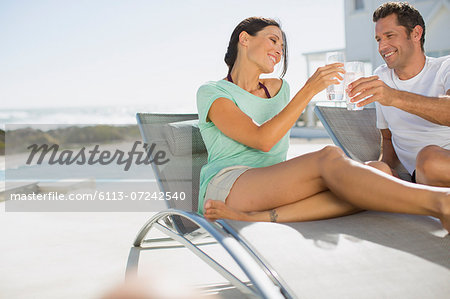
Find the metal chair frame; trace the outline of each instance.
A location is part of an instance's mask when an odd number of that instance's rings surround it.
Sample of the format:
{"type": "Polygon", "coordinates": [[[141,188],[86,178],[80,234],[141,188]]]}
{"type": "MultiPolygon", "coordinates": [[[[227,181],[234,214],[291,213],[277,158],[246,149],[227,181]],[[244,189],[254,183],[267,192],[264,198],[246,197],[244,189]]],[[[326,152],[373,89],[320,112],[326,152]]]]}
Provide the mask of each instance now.
{"type": "MultiPolygon", "coordinates": [[[[136,272],[139,261],[140,251],[184,247],[188,249],[221,275],[243,293],[250,297],[263,298],[291,298],[295,297],[276,272],[267,265],[250,246],[239,235],[226,220],[220,220],[213,222],[208,221],[203,217],[194,212],[175,209],[169,207],[169,209],[156,213],[141,229],[134,240],[129,256],[127,266],[127,275],[136,272]],[[210,244],[219,244],[231,257],[247,277],[250,282],[245,282],[241,280],[229,270],[200,248],[210,244]],[[153,230],[157,230],[168,236],[164,238],[151,238],[150,236],[153,230]],[[181,219],[195,225],[197,229],[186,230],[181,223],[181,219]]],[[[143,127],[142,116],[170,116],[183,120],[196,118],[196,114],[145,114],[137,113],[137,120],[145,143],[151,142],[147,137],[143,127]]],[[[156,165],[151,164],[156,177],[161,192],[170,191],[165,189],[159,177],[159,170],[156,165]]]]}

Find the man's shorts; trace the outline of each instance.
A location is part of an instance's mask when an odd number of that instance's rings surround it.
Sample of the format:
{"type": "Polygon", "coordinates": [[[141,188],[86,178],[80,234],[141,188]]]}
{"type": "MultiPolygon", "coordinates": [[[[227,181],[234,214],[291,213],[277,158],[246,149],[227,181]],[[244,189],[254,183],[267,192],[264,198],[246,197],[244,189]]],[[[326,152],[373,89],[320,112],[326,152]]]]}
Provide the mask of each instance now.
{"type": "Polygon", "coordinates": [[[416,183],[417,183],[416,180],[416,170],[414,170],[411,176],[411,182],[416,183]]]}
{"type": "Polygon", "coordinates": [[[225,168],[218,172],[210,181],[207,186],[206,192],[204,197],[205,201],[209,199],[218,200],[225,202],[226,199],[233,185],[238,178],[246,171],[252,167],[240,165],[225,168]]]}

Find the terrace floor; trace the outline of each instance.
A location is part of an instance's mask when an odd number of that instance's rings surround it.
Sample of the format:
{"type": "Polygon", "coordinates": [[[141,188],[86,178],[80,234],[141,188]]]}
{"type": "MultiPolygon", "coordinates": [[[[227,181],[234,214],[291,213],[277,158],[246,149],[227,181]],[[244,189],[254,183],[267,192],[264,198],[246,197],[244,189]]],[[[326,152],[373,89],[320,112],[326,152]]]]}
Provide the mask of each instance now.
{"type": "MultiPolygon", "coordinates": [[[[0,260],[0,298],[17,298],[26,299],[30,298],[57,299],[101,298],[105,293],[123,282],[130,248],[137,231],[154,213],[134,212],[85,213],[17,212],[5,212],[5,201],[0,203],[0,223],[2,239],[0,246],[1,255],[0,260]]],[[[171,288],[183,284],[188,287],[202,286],[207,295],[216,294],[221,298],[239,298],[243,296],[235,289],[229,287],[227,281],[203,263],[200,259],[184,248],[145,251],[140,257],[139,276],[144,277],[150,284],[167,285],[171,288]]],[[[328,139],[315,139],[311,140],[292,138],[288,156],[292,157],[300,154],[317,150],[332,142],[328,139]]],[[[222,254],[217,246],[211,245],[209,250],[222,254]]],[[[228,262],[227,255],[223,253],[223,262],[228,262]]]]}

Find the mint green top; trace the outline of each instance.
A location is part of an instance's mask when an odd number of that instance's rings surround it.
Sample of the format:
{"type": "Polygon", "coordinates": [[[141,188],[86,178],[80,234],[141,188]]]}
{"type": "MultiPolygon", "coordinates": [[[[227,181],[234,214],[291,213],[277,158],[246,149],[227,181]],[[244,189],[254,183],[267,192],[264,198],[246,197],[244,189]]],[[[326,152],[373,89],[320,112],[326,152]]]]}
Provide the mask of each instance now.
{"type": "Polygon", "coordinates": [[[200,87],[197,93],[197,105],[199,117],[199,128],[204,142],[208,152],[208,162],[202,167],[200,177],[199,204],[198,212],[203,214],[203,205],[206,188],[209,182],[221,169],[232,166],[241,165],[253,167],[263,167],[270,166],[285,161],[289,144],[289,132],[268,152],[264,152],[247,146],[232,139],[223,134],[211,121],[206,122],[208,112],[213,102],[219,98],[227,98],[234,102],[240,109],[257,123],[262,124],[276,115],[288,104],[290,96],[289,85],[284,79],[281,88],[277,94],[269,99],[257,97],[236,85],[226,80],[221,80],[216,82],[212,81],[206,83],[200,87]]]}

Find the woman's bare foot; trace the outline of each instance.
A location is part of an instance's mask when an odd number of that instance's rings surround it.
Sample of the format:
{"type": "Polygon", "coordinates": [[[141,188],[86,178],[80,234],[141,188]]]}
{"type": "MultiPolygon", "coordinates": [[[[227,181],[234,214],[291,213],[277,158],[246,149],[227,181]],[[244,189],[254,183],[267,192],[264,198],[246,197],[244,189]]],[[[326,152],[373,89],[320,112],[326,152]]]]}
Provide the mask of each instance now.
{"type": "Polygon", "coordinates": [[[204,207],[204,217],[210,220],[224,219],[228,219],[242,221],[250,221],[254,222],[259,221],[267,222],[271,221],[270,211],[254,212],[242,212],[231,208],[221,201],[213,200],[206,200],[204,207]]]}

